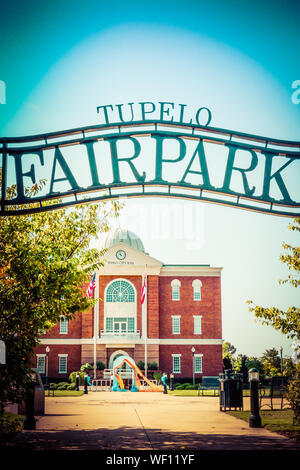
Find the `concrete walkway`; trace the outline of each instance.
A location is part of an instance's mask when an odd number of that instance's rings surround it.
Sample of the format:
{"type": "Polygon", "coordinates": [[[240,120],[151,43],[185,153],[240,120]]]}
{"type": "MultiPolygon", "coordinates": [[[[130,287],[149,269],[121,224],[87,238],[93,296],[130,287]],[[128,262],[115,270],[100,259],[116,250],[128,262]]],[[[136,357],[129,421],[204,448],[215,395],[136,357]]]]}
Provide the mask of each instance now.
{"type": "MultiPolygon", "coordinates": [[[[152,450],[183,450],[300,450],[299,444],[292,440],[266,430],[250,428],[248,423],[219,411],[219,397],[179,397],[157,393],[105,392],[89,392],[89,394],[78,397],[46,397],[46,414],[38,419],[36,431],[24,431],[5,446],[6,450],[152,450]]],[[[249,409],[249,400],[244,399],[244,409],[249,409]]]]}

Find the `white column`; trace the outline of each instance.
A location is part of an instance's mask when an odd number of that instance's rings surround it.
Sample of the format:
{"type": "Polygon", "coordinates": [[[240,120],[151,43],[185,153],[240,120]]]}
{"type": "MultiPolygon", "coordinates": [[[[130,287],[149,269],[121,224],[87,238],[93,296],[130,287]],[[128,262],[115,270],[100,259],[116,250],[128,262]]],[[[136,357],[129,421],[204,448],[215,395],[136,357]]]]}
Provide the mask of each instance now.
{"type": "Polygon", "coordinates": [[[145,299],[143,304],[142,305],[142,337],[144,340],[144,349],[145,369],[145,375],[147,378],[147,288],[148,290],[147,281],[147,265],[146,265],[144,274],[142,277],[142,283],[145,276],[145,299]]]}
{"type": "MultiPolygon", "coordinates": [[[[94,306],[94,337],[93,335],[94,343],[94,379],[96,379],[96,371],[97,351],[97,345],[99,326],[99,300],[97,300],[96,304],[94,306]]],[[[94,299],[100,299],[99,298],[99,276],[97,272],[96,273],[96,277],[95,282],[96,280],[96,285],[94,291],[94,299]]]]}

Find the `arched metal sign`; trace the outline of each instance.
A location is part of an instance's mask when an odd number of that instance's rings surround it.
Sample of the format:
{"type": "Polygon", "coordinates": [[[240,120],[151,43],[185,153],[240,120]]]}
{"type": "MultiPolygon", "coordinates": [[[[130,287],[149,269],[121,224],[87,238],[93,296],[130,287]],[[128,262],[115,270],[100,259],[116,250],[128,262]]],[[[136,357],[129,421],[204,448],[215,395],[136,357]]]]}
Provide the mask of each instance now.
{"type": "Polygon", "coordinates": [[[123,197],[147,197],[151,196],[185,198],[281,216],[295,217],[300,215],[299,185],[300,142],[286,141],[190,123],[145,119],[141,121],[110,123],[32,136],[0,139],[0,151],[2,155],[1,216],[11,216],[46,211],[73,205],[123,197]],[[25,189],[40,179],[46,179],[46,185],[30,198],[25,189]],[[13,185],[16,189],[16,196],[11,200],[7,195],[7,188],[13,185]],[[53,205],[53,200],[61,200],[53,205]]]}

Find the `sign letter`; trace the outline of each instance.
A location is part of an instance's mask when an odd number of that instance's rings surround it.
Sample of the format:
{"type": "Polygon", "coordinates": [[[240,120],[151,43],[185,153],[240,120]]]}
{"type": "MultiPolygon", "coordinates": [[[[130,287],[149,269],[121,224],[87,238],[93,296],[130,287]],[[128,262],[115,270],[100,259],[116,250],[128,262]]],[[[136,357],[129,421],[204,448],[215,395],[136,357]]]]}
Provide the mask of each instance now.
{"type": "Polygon", "coordinates": [[[277,155],[272,153],[262,152],[266,158],[265,167],[262,198],[268,200],[274,199],[270,197],[270,184],[272,179],[274,178],[282,194],[283,198],[280,202],[293,203],[293,202],[288,192],[281,175],[281,171],[289,165],[293,160],[291,157],[287,162],[271,175],[272,163],[273,157],[277,155]]]}
{"type": "Polygon", "coordinates": [[[68,181],[74,191],[80,189],[72,173],[61,152],[58,146],[55,150],[51,179],[50,186],[50,190],[48,195],[51,195],[53,192],[53,187],[55,183],[64,181],[68,181]],[[56,167],[56,163],[57,161],[60,165],[66,177],[62,178],[55,178],[56,167]]]}
{"type": "Polygon", "coordinates": [[[254,170],[256,167],[258,162],[258,158],[255,152],[250,149],[246,149],[252,155],[251,162],[249,168],[245,169],[234,166],[234,161],[236,152],[240,148],[232,145],[227,145],[229,148],[229,152],[226,170],[223,186],[221,189],[226,192],[232,192],[230,189],[230,184],[233,170],[239,171],[241,174],[243,182],[244,190],[246,196],[252,196],[255,190],[255,185],[251,190],[250,188],[245,173],[254,170]]]}
{"type": "Polygon", "coordinates": [[[132,160],[138,157],[140,153],[141,146],[137,139],[130,137],[110,138],[104,139],[109,141],[110,145],[111,153],[112,164],[113,174],[114,179],[113,184],[122,183],[120,179],[119,162],[123,161],[127,162],[134,176],[138,182],[144,182],[146,175],[144,171],[142,175],[140,175],[132,162],[132,160]],[[117,141],[123,139],[130,140],[134,146],[134,153],[131,157],[127,157],[119,158],[118,153],[117,145],[117,141]]]}

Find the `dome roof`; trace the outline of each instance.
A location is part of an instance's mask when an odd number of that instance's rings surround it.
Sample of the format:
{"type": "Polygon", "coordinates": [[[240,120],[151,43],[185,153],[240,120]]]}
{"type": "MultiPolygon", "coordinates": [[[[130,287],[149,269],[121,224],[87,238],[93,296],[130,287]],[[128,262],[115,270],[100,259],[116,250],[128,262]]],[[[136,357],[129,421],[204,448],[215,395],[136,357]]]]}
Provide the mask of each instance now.
{"type": "Polygon", "coordinates": [[[140,251],[145,252],[143,243],[139,237],[134,233],[130,231],[125,229],[117,228],[108,234],[104,242],[104,248],[108,249],[116,245],[121,242],[126,244],[131,247],[140,251]]]}

